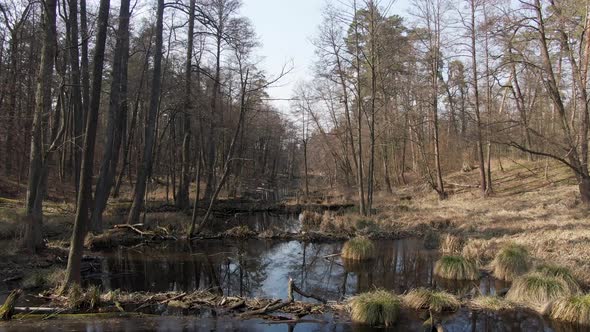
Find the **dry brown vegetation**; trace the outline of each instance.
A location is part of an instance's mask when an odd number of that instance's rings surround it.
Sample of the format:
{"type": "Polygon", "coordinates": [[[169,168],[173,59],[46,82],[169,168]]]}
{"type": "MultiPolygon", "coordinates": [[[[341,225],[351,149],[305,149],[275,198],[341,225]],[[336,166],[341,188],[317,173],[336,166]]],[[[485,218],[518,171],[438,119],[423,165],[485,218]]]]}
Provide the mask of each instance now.
{"type": "MultiPolygon", "coordinates": [[[[491,197],[483,198],[477,188],[456,187],[455,193],[446,200],[441,201],[426,188],[408,187],[399,190],[397,197],[412,196],[411,200],[393,199],[389,197],[381,197],[378,202],[378,215],[374,218],[381,229],[403,236],[411,235],[422,236],[432,230],[460,235],[467,240],[462,252],[463,256],[487,263],[491,262],[498,250],[507,243],[514,243],[525,246],[532,257],[570,268],[576,277],[586,284],[590,283],[590,215],[581,205],[577,186],[568,169],[551,161],[546,168],[545,161],[532,162],[518,161],[503,161],[503,171],[494,168],[494,193],[491,197]]],[[[446,182],[473,186],[477,185],[477,171],[466,173],[456,173],[446,178],[446,182]]]]}

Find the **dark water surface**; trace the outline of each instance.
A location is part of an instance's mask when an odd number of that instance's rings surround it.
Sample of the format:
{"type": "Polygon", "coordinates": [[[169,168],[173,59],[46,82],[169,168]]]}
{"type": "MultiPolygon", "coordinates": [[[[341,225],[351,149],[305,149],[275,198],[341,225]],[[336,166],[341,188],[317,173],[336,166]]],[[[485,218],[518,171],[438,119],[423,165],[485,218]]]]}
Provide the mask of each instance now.
{"type": "Polygon", "coordinates": [[[421,239],[376,241],[378,257],[370,263],[361,264],[341,259],[338,255],[343,243],[307,243],[296,241],[285,242],[254,239],[243,241],[221,240],[208,240],[195,243],[191,246],[180,244],[168,244],[164,246],[151,247],[146,245],[133,248],[120,248],[111,252],[103,252],[85,277],[87,283],[101,286],[103,290],[146,291],[154,292],[220,289],[228,296],[240,296],[274,298],[286,298],[288,277],[292,277],[300,288],[329,300],[340,300],[348,296],[376,288],[384,288],[400,293],[420,286],[450,290],[460,295],[477,292],[493,294],[499,289],[507,287],[505,283],[486,277],[477,282],[450,282],[433,277],[433,267],[438,257],[438,252],[424,249],[421,239]]]}

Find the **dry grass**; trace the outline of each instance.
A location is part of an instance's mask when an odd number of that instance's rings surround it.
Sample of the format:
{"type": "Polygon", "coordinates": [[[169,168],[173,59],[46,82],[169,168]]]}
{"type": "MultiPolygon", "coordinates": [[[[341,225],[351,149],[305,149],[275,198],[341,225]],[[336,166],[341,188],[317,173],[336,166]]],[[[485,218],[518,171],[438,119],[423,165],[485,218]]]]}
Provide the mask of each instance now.
{"type": "Polygon", "coordinates": [[[299,219],[304,229],[318,229],[322,223],[323,219],[324,219],[322,214],[314,212],[308,210],[304,210],[299,216],[299,219]]]}
{"type": "Polygon", "coordinates": [[[527,249],[523,246],[512,243],[509,243],[502,247],[495,257],[491,264],[494,276],[499,279],[510,281],[514,280],[517,277],[526,273],[530,268],[532,262],[527,249]]]}
{"type": "Polygon", "coordinates": [[[582,295],[559,299],[553,303],[550,314],[552,319],[580,325],[587,327],[590,327],[590,294],[582,295]]]}
{"type": "Polygon", "coordinates": [[[400,300],[396,295],[384,290],[378,290],[373,292],[363,293],[354,297],[350,300],[351,316],[353,321],[370,325],[377,326],[379,325],[390,326],[394,324],[398,318],[400,306],[400,300]]]}
{"type": "Polygon", "coordinates": [[[495,296],[478,296],[470,301],[471,307],[478,310],[493,311],[499,311],[510,310],[514,308],[514,304],[507,300],[501,297],[495,296]]]}
{"type": "Polygon", "coordinates": [[[57,268],[49,268],[51,269],[46,269],[34,271],[30,274],[23,280],[21,285],[24,289],[45,288],[52,288],[56,289],[62,286],[65,275],[65,270],[57,268]]]}
{"type": "MultiPolygon", "coordinates": [[[[375,205],[379,212],[375,219],[383,231],[419,236],[423,236],[427,230],[434,228],[442,233],[454,233],[464,238],[468,241],[462,252],[464,256],[481,261],[482,265],[491,261],[496,250],[508,242],[526,246],[531,256],[541,260],[568,267],[583,284],[590,284],[590,215],[579,202],[580,197],[576,183],[571,170],[551,161],[545,173],[545,161],[533,162],[521,161],[513,162],[502,159],[504,170],[493,168],[494,192],[492,196],[484,198],[477,188],[457,187],[448,186],[454,193],[446,200],[442,201],[427,188],[412,186],[399,189],[397,195],[393,198],[386,195],[376,197],[375,205]],[[430,222],[434,220],[451,220],[449,228],[435,228],[430,222]],[[408,206],[407,212],[395,208],[402,203],[408,206]],[[411,196],[411,200],[400,201],[400,197],[411,196]]],[[[478,185],[478,173],[473,171],[469,173],[458,173],[445,177],[446,182],[468,185],[478,185]]]]}
{"type": "Polygon", "coordinates": [[[445,279],[456,280],[477,280],[480,276],[479,270],[476,262],[465,258],[461,256],[442,256],[436,263],[434,269],[434,274],[445,279]]]}
{"type": "Polygon", "coordinates": [[[443,238],[441,245],[441,250],[443,254],[448,255],[456,255],[461,253],[465,243],[464,239],[458,236],[447,234],[443,238]]]}
{"type": "Polygon", "coordinates": [[[345,243],[342,249],[342,258],[350,260],[368,260],[372,259],[376,256],[376,252],[374,243],[369,239],[365,237],[357,237],[350,240],[345,243]]]}
{"type": "Polygon", "coordinates": [[[565,283],[572,292],[573,293],[577,293],[581,291],[580,286],[576,278],[573,274],[568,268],[550,264],[543,264],[536,266],[535,271],[536,271],[547,276],[558,278],[564,281],[565,283]]]}
{"type": "Polygon", "coordinates": [[[435,313],[439,313],[443,311],[455,311],[459,309],[461,304],[459,300],[453,295],[447,292],[441,291],[437,291],[424,288],[419,288],[410,291],[410,292],[403,296],[403,302],[408,307],[417,310],[429,310],[435,313]]]}
{"type": "Polygon", "coordinates": [[[539,311],[549,303],[559,298],[575,295],[563,279],[547,275],[537,272],[533,272],[517,278],[513,283],[506,296],[508,300],[527,306],[539,311]]]}

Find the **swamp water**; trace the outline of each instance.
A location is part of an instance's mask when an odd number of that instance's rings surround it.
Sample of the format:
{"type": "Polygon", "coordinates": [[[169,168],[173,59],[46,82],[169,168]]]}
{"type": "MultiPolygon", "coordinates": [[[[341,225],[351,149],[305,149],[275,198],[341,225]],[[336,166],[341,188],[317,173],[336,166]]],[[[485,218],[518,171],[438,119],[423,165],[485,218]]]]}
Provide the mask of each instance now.
{"type": "MultiPolygon", "coordinates": [[[[181,244],[143,245],[95,253],[84,275],[85,285],[99,285],[103,291],[112,290],[162,292],[170,291],[219,290],[228,296],[237,296],[286,299],[289,276],[303,290],[328,300],[342,300],[360,292],[381,288],[400,294],[417,287],[444,289],[458,295],[493,294],[508,287],[505,283],[487,276],[476,282],[449,282],[433,276],[434,265],[440,254],[436,251],[426,250],[421,240],[415,239],[375,241],[378,257],[370,264],[355,264],[339,258],[343,243],[312,243],[255,239],[241,241],[233,240],[209,240],[197,241],[190,246],[181,244]]],[[[373,331],[378,329],[353,324],[331,314],[304,317],[301,323],[266,322],[258,319],[241,320],[224,316],[217,319],[214,312],[205,311],[197,316],[180,317],[163,310],[162,315],[120,319],[70,320],[0,323],[0,332],[36,330],[57,331],[140,331],[144,330],[175,331],[373,331]]],[[[527,311],[515,311],[501,314],[463,309],[443,316],[442,321],[446,331],[542,331],[571,332],[580,330],[569,326],[562,326],[527,311]]],[[[272,228],[287,232],[298,232],[300,227],[296,216],[256,214],[226,218],[222,226],[226,229],[244,224],[259,233],[272,228]]],[[[406,331],[423,331],[423,319],[418,312],[404,310],[398,323],[389,330],[406,331]]]]}

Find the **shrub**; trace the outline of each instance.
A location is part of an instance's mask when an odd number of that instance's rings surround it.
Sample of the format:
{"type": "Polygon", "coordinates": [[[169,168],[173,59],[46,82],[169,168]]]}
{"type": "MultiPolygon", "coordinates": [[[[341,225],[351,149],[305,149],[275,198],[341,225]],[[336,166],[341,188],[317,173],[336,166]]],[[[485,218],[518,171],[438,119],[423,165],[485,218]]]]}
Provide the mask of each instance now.
{"type": "Polygon", "coordinates": [[[400,306],[400,301],[397,296],[387,291],[381,290],[371,292],[363,293],[352,298],[350,302],[352,320],[356,322],[372,325],[381,325],[390,326],[395,323],[398,317],[400,306]]]}
{"type": "Polygon", "coordinates": [[[478,280],[480,275],[478,267],[475,261],[469,260],[461,256],[443,256],[435,263],[434,272],[437,276],[447,279],[456,280],[478,280]]]}
{"type": "Polygon", "coordinates": [[[581,295],[558,299],[553,304],[551,310],[551,318],[557,320],[563,321],[584,326],[590,326],[590,294],[585,295],[581,295]]]}
{"type": "Polygon", "coordinates": [[[375,246],[373,242],[369,239],[365,237],[357,237],[350,240],[345,243],[342,249],[342,258],[352,260],[366,260],[373,259],[376,254],[375,246]]]}
{"type": "Polygon", "coordinates": [[[501,249],[500,251],[495,257],[492,263],[493,274],[496,278],[511,281],[517,277],[526,273],[530,268],[530,258],[527,249],[522,246],[514,244],[508,244],[501,249]]]}
{"type": "Polygon", "coordinates": [[[516,278],[506,296],[508,300],[526,305],[535,309],[539,310],[548,303],[561,297],[569,296],[573,294],[566,282],[559,278],[548,276],[538,272],[533,272],[516,278]]]}
{"type": "Polygon", "coordinates": [[[424,288],[418,288],[411,291],[403,297],[405,304],[409,307],[418,310],[424,309],[429,310],[435,313],[439,313],[443,311],[457,311],[460,307],[460,302],[455,296],[447,292],[441,291],[437,291],[424,288]]]}

